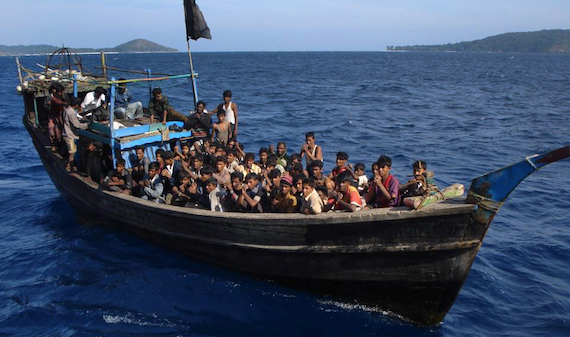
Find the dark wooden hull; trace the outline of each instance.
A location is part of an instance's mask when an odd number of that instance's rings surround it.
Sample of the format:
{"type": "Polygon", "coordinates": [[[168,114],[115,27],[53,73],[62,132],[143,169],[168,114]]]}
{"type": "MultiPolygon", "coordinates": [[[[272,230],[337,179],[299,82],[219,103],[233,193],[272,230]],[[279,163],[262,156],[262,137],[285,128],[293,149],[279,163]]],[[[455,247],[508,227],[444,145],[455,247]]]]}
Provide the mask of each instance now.
{"type": "Polygon", "coordinates": [[[467,204],[462,200],[431,205],[420,211],[411,211],[403,208],[362,211],[354,213],[327,213],[316,216],[272,214],[215,213],[209,211],[162,205],[129,196],[98,190],[96,186],[66,172],[64,162],[50,151],[48,141],[43,132],[24,122],[45,167],[54,184],[82,217],[121,229],[160,243],[171,249],[182,252],[193,258],[264,279],[274,280],[292,287],[350,302],[375,306],[401,316],[405,320],[424,325],[433,325],[442,321],[460,291],[482,242],[487,226],[473,220],[472,213],[476,206],[467,204]]]}

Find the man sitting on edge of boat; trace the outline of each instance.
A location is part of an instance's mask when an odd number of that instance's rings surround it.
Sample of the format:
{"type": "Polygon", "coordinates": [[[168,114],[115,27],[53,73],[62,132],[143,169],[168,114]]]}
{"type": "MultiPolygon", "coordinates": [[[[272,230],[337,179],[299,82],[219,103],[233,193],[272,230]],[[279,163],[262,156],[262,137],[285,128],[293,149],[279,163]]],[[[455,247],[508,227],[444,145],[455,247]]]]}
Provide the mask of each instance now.
{"type": "MultiPolygon", "coordinates": [[[[114,109],[115,118],[121,119],[125,118],[129,120],[139,119],[139,118],[143,117],[143,104],[139,101],[133,101],[133,97],[132,94],[126,86],[126,83],[119,83],[116,90],[115,95],[114,109]]],[[[125,81],[125,78],[120,78],[119,81],[125,81]]]]}
{"type": "Polygon", "coordinates": [[[319,214],[322,212],[324,204],[321,198],[318,193],[315,189],[315,183],[313,179],[309,178],[304,178],[302,182],[303,193],[303,197],[300,212],[303,214],[319,214]]]}
{"type": "Polygon", "coordinates": [[[159,164],[156,162],[152,162],[149,166],[149,172],[147,176],[143,180],[142,184],[143,188],[142,193],[142,199],[152,201],[159,203],[165,203],[163,196],[164,186],[159,170],[159,164]]]}
{"type": "Polygon", "coordinates": [[[132,178],[130,173],[125,168],[125,160],[122,158],[118,158],[116,164],[116,169],[110,171],[101,184],[103,188],[108,190],[127,194],[131,194],[132,182],[132,178]]]}
{"type": "Polygon", "coordinates": [[[369,208],[375,208],[394,207],[399,206],[400,199],[399,194],[399,182],[397,178],[390,174],[392,161],[390,157],[383,155],[381,155],[376,163],[378,167],[379,174],[375,176],[369,187],[369,190],[366,196],[366,201],[369,208]]]}
{"type": "Polygon", "coordinates": [[[135,147],[135,155],[131,154],[130,159],[132,169],[131,173],[134,185],[137,185],[144,177],[148,172],[148,168],[150,163],[150,159],[145,156],[144,147],[135,147]]]}
{"type": "Polygon", "coordinates": [[[164,183],[164,194],[166,195],[171,192],[173,187],[179,185],[179,174],[181,170],[181,162],[174,160],[174,154],[170,151],[164,151],[162,155],[162,159],[164,160],[164,167],[160,173],[163,179],[164,183]]]}
{"type": "Polygon", "coordinates": [[[162,94],[162,89],[157,87],[152,90],[153,98],[149,101],[148,106],[150,113],[150,122],[151,124],[155,123],[155,116],[165,125],[167,121],[177,121],[186,122],[188,118],[175,110],[169,105],[168,97],[162,94]]]}
{"type": "Polygon", "coordinates": [[[353,179],[351,173],[346,171],[338,175],[337,180],[338,192],[336,198],[335,210],[340,210],[352,212],[360,210],[362,207],[362,201],[359,193],[356,187],[352,186],[353,179]]]}

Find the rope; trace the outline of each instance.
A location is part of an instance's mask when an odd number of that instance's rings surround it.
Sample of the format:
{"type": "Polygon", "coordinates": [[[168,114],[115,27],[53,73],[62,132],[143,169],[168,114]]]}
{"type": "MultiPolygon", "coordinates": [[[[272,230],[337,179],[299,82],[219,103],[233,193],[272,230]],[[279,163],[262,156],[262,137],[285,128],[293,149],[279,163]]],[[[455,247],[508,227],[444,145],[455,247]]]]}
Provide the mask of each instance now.
{"type": "Polygon", "coordinates": [[[526,161],[536,170],[538,170],[537,166],[531,161],[531,159],[536,157],[539,155],[537,154],[533,155],[532,155],[525,158],[526,161]]]}
{"type": "Polygon", "coordinates": [[[468,193],[468,195],[474,198],[479,206],[485,209],[494,213],[497,213],[502,206],[504,202],[502,202],[496,201],[478,194],[470,190],[468,193]]]}
{"type": "MultiPolygon", "coordinates": [[[[109,66],[104,67],[109,70],[117,71],[122,72],[130,73],[145,74],[146,76],[147,72],[145,71],[127,70],[109,66]]],[[[151,74],[156,75],[169,76],[173,76],[172,74],[160,73],[154,73],[154,72],[151,74]]],[[[103,67],[95,66],[95,68],[99,69],[103,69],[103,67]]]]}

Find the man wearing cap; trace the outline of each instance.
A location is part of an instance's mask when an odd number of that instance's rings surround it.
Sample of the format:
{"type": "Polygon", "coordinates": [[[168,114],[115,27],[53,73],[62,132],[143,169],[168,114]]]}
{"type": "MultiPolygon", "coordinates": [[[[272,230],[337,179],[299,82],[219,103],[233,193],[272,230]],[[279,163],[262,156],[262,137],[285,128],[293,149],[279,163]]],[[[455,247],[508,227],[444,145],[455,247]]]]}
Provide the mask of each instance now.
{"type": "Polygon", "coordinates": [[[273,212],[282,213],[295,213],[297,206],[297,201],[296,197],[291,194],[291,189],[293,182],[293,178],[289,175],[286,174],[281,177],[280,184],[280,191],[271,202],[272,210],[273,212]]]}

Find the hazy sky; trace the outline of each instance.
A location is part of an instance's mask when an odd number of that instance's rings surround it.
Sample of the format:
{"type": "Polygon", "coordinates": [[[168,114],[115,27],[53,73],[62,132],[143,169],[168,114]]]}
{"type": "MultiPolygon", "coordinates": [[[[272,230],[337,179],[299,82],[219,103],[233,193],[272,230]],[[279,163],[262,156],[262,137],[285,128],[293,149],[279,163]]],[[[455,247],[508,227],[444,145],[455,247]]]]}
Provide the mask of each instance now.
{"type": "MultiPolygon", "coordinates": [[[[387,45],[436,44],[468,41],[507,32],[530,31],[546,29],[570,29],[570,0],[399,0],[395,1],[375,0],[353,0],[349,1],[331,0],[197,0],[214,38],[210,41],[202,39],[192,43],[192,51],[304,51],[339,50],[372,51],[385,50],[387,45]]],[[[2,11],[0,15],[0,45],[45,44],[95,48],[112,47],[136,38],[144,38],[169,47],[186,50],[183,0],[0,0],[2,11]]]]}

